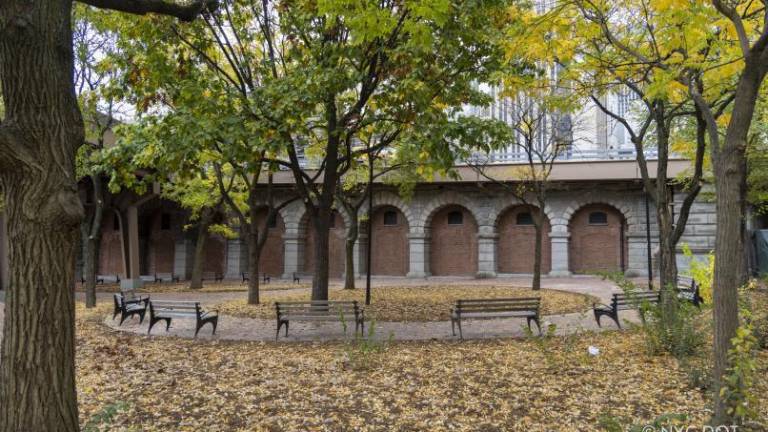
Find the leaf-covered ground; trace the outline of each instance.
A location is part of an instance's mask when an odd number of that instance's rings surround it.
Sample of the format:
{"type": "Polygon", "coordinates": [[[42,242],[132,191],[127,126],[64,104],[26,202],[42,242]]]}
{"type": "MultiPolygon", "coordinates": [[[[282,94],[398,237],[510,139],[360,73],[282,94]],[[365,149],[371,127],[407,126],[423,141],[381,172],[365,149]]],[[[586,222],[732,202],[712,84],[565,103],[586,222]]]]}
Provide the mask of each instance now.
{"type": "MultiPolygon", "coordinates": [[[[542,300],[542,314],[547,315],[586,311],[597,299],[593,297],[575,293],[546,289],[535,292],[525,288],[490,286],[429,285],[431,286],[379,287],[372,288],[373,303],[365,308],[366,317],[378,321],[414,322],[437,321],[446,321],[450,319],[450,309],[459,298],[514,298],[540,296],[542,300]]],[[[234,300],[222,303],[216,306],[222,314],[243,317],[273,319],[275,314],[274,301],[301,301],[310,299],[310,292],[305,292],[271,297],[258,306],[247,305],[245,300],[234,300]]],[[[356,300],[363,305],[366,292],[362,289],[355,290],[335,290],[330,292],[330,300],[356,300]]]]}
{"type": "MultiPolygon", "coordinates": [[[[692,424],[701,424],[708,415],[708,404],[703,393],[689,388],[686,377],[672,357],[648,357],[639,333],[613,332],[550,339],[453,342],[397,343],[363,356],[358,345],[326,343],[293,344],[208,342],[161,337],[151,338],[131,336],[109,330],[100,323],[107,309],[88,312],[79,307],[77,353],[79,399],[83,424],[100,416],[102,430],[168,431],[187,430],[224,431],[353,431],[524,431],[599,430],[608,420],[625,424],[648,421],[663,413],[686,413],[692,424]],[[589,345],[601,348],[599,357],[586,355],[589,345]]],[[[768,382],[761,380],[756,390],[765,403],[760,407],[763,422],[768,418],[768,382]]],[[[768,352],[761,352],[759,362],[762,377],[768,370],[768,352]]]]}

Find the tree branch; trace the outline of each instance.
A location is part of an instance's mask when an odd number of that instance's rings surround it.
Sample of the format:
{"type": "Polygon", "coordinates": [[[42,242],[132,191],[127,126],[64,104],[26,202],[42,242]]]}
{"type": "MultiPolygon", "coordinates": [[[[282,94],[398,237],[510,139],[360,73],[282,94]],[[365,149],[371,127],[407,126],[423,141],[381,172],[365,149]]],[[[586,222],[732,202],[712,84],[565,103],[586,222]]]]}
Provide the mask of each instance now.
{"type": "Polygon", "coordinates": [[[215,10],[218,4],[217,0],[205,0],[197,1],[187,4],[182,4],[161,0],[77,0],[83,3],[102,9],[109,9],[139,15],[145,15],[151,13],[175,17],[182,21],[187,22],[193,21],[199,14],[205,10],[215,10]]]}

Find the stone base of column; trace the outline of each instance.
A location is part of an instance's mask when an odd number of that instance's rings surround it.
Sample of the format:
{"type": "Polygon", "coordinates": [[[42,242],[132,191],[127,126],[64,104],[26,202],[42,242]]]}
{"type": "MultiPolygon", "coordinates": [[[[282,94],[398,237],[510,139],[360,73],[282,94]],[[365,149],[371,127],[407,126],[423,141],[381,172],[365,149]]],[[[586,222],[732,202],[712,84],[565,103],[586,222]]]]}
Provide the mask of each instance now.
{"type": "Polygon", "coordinates": [[[143,281],[139,278],[134,279],[122,279],[120,282],[120,286],[121,290],[134,290],[139,289],[143,287],[143,281]]]}
{"type": "Polygon", "coordinates": [[[548,275],[548,276],[553,277],[564,277],[573,276],[572,272],[565,270],[552,270],[548,275]]]}
{"type": "Polygon", "coordinates": [[[497,277],[497,273],[496,272],[486,271],[478,271],[476,275],[477,278],[480,279],[496,278],[497,277]]]}
{"type": "Polygon", "coordinates": [[[426,278],[432,275],[428,274],[430,273],[420,272],[410,272],[408,273],[407,273],[406,277],[411,278],[426,278]]]}

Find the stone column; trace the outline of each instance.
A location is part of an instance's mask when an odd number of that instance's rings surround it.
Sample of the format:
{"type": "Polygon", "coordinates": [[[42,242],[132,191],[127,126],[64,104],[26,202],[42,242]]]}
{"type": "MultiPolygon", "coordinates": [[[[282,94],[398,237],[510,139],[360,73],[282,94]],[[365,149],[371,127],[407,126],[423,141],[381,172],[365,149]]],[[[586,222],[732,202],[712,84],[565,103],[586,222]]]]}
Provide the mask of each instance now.
{"type": "Polygon", "coordinates": [[[8,232],[7,234],[6,219],[4,213],[0,211],[0,289],[5,290],[9,288],[9,274],[10,270],[9,267],[8,232]]]}
{"type": "Polygon", "coordinates": [[[368,244],[367,236],[364,234],[360,234],[354,246],[353,251],[353,257],[355,272],[356,277],[364,277],[367,273],[366,263],[367,264],[366,256],[368,244]]]}
{"type": "Polygon", "coordinates": [[[284,238],[284,273],[282,277],[285,279],[292,279],[294,274],[294,273],[301,273],[301,265],[303,257],[304,247],[304,239],[299,234],[297,230],[285,231],[284,238]]]}
{"type": "Polygon", "coordinates": [[[226,248],[227,246],[225,279],[241,280],[243,272],[247,272],[247,262],[248,250],[247,245],[244,240],[239,238],[235,239],[227,239],[226,248]]]}
{"type": "Polygon", "coordinates": [[[492,226],[479,226],[478,241],[478,270],[477,277],[481,278],[496,277],[497,273],[496,261],[497,253],[498,234],[497,234],[492,226]]]}
{"type": "Polygon", "coordinates": [[[183,280],[191,279],[191,275],[194,258],[194,253],[195,249],[194,244],[190,239],[184,238],[177,238],[174,248],[174,261],[173,274],[183,280]]]}
{"type": "Polygon", "coordinates": [[[429,261],[430,236],[425,233],[410,233],[408,237],[409,241],[409,272],[406,276],[414,278],[421,278],[430,276],[429,261]]]}
{"type": "Polygon", "coordinates": [[[140,276],[140,247],[138,221],[138,205],[131,205],[126,211],[126,217],[125,219],[127,227],[126,251],[127,257],[126,279],[121,281],[121,288],[128,289],[134,289],[139,288],[143,285],[140,276]]]}
{"type": "Polygon", "coordinates": [[[562,225],[558,226],[552,226],[552,230],[549,235],[551,242],[551,267],[550,276],[567,276],[571,275],[569,268],[569,240],[570,234],[567,230],[567,226],[562,225]]]}

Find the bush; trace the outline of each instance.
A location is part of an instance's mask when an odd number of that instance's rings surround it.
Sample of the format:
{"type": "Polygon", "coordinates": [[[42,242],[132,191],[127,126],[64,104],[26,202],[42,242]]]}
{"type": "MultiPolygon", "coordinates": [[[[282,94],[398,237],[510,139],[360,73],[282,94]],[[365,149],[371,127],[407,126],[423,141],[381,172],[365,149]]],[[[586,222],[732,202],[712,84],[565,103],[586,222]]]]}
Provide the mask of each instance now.
{"type": "Polygon", "coordinates": [[[682,249],[685,257],[689,259],[689,269],[687,273],[687,276],[691,277],[699,284],[700,294],[704,300],[704,304],[712,304],[713,295],[712,291],[714,276],[714,263],[715,257],[713,252],[710,252],[707,256],[707,263],[694,259],[693,254],[690,248],[687,244],[683,244],[682,249]]]}
{"type": "MultiPolygon", "coordinates": [[[[642,327],[649,352],[653,355],[668,353],[680,360],[697,354],[705,342],[705,333],[696,327],[700,312],[698,308],[678,298],[676,288],[671,285],[662,290],[662,302],[656,305],[645,302],[637,305],[643,323],[642,327]]],[[[640,291],[636,284],[619,273],[609,273],[602,276],[617,284],[631,298],[632,294],[640,291]]]]}
{"type": "Polygon", "coordinates": [[[653,354],[669,353],[679,360],[695,355],[700,352],[706,341],[706,334],[695,325],[699,322],[700,310],[691,304],[678,299],[676,289],[670,286],[663,290],[661,304],[649,306],[649,313],[644,330],[649,349],[653,354]]]}

